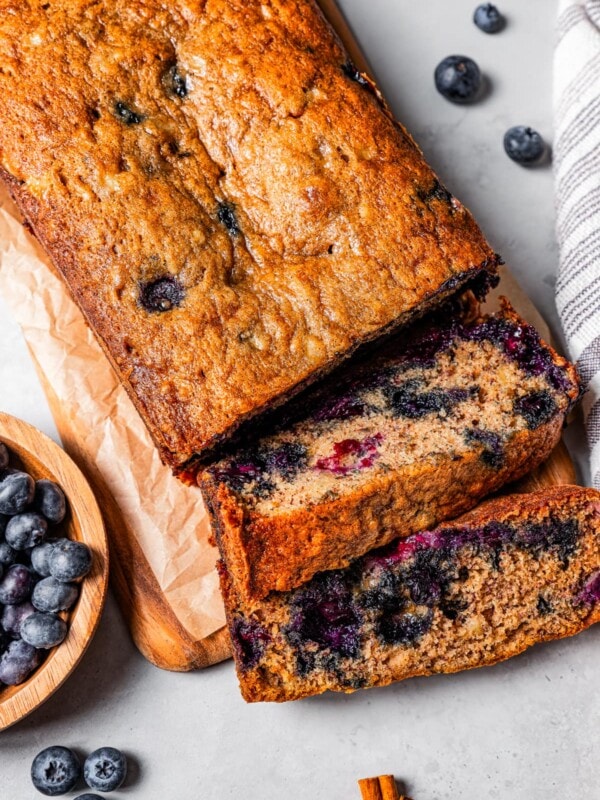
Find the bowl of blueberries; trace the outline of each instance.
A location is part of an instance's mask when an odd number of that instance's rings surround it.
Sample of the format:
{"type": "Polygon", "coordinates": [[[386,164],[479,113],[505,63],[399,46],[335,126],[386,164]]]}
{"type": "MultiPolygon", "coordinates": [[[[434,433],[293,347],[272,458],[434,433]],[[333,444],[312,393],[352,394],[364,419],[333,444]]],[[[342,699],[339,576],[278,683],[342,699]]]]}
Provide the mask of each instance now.
{"type": "Polygon", "coordinates": [[[74,670],[95,633],[105,601],[108,573],[108,549],[102,517],[92,490],[80,470],[65,452],[49,438],[28,424],[0,412],[0,730],[17,722],[44,702],[74,670]]]}

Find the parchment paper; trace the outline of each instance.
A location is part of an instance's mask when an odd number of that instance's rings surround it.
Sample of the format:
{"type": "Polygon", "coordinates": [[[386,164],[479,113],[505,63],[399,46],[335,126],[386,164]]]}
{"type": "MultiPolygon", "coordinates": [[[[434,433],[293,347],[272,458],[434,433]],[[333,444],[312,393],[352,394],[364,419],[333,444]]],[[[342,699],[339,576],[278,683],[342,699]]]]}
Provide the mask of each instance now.
{"type": "Polygon", "coordinates": [[[217,551],[208,544],[209,526],[199,489],[183,485],[162,462],[142,421],[85,321],[82,314],[36,241],[23,229],[18,212],[4,189],[0,186],[0,290],[21,328],[37,368],[60,402],[60,412],[91,462],[97,466],[146,558],[167,601],[181,624],[194,639],[201,639],[219,629],[225,621],[215,568],[217,551]]]}

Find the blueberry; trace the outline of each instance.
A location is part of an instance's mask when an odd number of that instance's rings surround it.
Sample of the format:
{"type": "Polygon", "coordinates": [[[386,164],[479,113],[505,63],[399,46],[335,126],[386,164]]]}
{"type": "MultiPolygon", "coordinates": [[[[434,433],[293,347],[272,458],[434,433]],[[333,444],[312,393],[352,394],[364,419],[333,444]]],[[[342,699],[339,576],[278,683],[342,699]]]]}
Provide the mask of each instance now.
{"type": "Polygon", "coordinates": [[[239,234],[240,230],[239,226],[233,206],[227,203],[220,203],[217,212],[219,220],[233,236],[239,234]]]}
{"type": "Polygon", "coordinates": [[[266,629],[253,620],[247,620],[237,618],[232,627],[232,642],[242,668],[247,669],[255,668],[263,656],[266,645],[269,641],[270,637],[266,629]]]}
{"type": "Polygon", "coordinates": [[[66,539],[61,539],[55,543],[49,558],[49,562],[50,574],[59,581],[66,582],[76,581],[85,576],[90,571],[92,560],[92,556],[89,547],[82,543],[66,539]]]}
{"type": "Polygon", "coordinates": [[[38,649],[49,649],[56,646],[62,642],[66,636],[68,630],[65,621],[56,615],[37,611],[25,618],[21,626],[21,636],[24,641],[38,649]]]}
{"type": "Polygon", "coordinates": [[[342,66],[342,70],[346,76],[355,82],[368,89],[372,89],[371,84],[353,63],[348,60],[342,66]]]}
{"type": "Polygon", "coordinates": [[[9,685],[17,685],[23,683],[39,665],[42,659],[42,655],[36,648],[21,640],[12,641],[0,658],[0,682],[9,685]]]}
{"type": "Polygon", "coordinates": [[[501,31],[505,25],[505,19],[496,6],[490,3],[485,3],[478,6],[474,13],[473,20],[476,26],[486,33],[492,34],[501,31]]]}
{"type": "Polygon", "coordinates": [[[60,746],[53,746],[45,749],[38,754],[33,761],[31,768],[31,777],[34,787],[41,793],[47,796],[53,796],[64,795],[74,788],[81,774],[81,767],[78,757],[70,749],[60,746]]]}
{"type": "Polygon", "coordinates": [[[0,565],[5,566],[3,567],[9,566],[15,563],[17,559],[17,553],[8,543],[4,542],[0,542],[0,565]]]}
{"type": "Polygon", "coordinates": [[[120,101],[117,101],[114,106],[114,112],[118,119],[119,119],[127,125],[136,125],[143,121],[144,117],[131,109],[124,103],[120,101]]]}
{"type": "Polygon", "coordinates": [[[127,764],[125,756],[117,749],[110,747],[102,747],[91,753],[86,759],[84,765],[84,780],[89,787],[95,790],[103,792],[111,792],[120,787],[126,778],[127,770],[127,764]]]}
{"type": "Polygon", "coordinates": [[[0,514],[14,515],[23,512],[32,501],[34,496],[35,486],[34,480],[26,472],[16,471],[6,475],[0,483],[0,514]]]}
{"type": "Polygon", "coordinates": [[[436,68],[434,76],[437,90],[450,101],[457,103],[466,103],[474,100],[480,91],[482,84],[481,74],[478,65],[471,59],[465,56],[454,55],[443,59],[436,68]]]}
{"type": "Polygon", "coordinates": [[[45,479],[37,481],[35,485],[34,508],[38,511],[51,523],[56,524],[62,522],[66,513],[66,499],[63,491],[55,482],[45,479]]]}
{"type": "Polygon", "coordinates": [[[140,303],[147,311],[162,313],[173,309],[180,306],[183,301],[185,294],[183,286],[176,277],[169,275],[157,279],[151,282],[142,284],[140,288],[140,303]]]}
{"type": "Polygon", "coordinates": [[[178,70],[177,65],[173,64],[167,69],[162,78],[164,86],[169,94],[182,98],[186,97],[188,93],[188,89],[186,79],[178,70]]]}
{"type": "Polygon", "coordinates": [[[74,799],[77,800],[101,800],[100,796],[95,794],[87,793],[84,794],[78,796],[74,799]]]}
{"type": "Polygon", "coordinates": [[[554,417],[558,410],[555,400],[550,393],[544,390],[540,390],[528,394],[516,399],[513,405],[515,413],[519,414],[525,419],[528,429],[534,430],[554,417]]]}
{"type": "Polygon", "coordinates": [[[55,613],[61,611],[70,609],[76,601],[78,596],[78,588],[76,584],[60,582],[53,577],[46,577],[35,585],[33,590],[31,602],[38,611],[55,613]]]}
{"type": "Polygon", "coordinates": [[[34,579],[33,573],[27,566],[20,564],[14,564],[8,568],[6,572],[0,581],[0,603],[7,605],[12,605],[21,603],[29,598],[33,587],[34,579]]]}
{"type": "Polygon", "coordinates": [[[514,161],[523,165],[531,165],[540,161],[543,157],[546,150],[544,142],[540,134],[530,127],[519,125],[511,128],[507,131],[504,137],[504,148],[508,156],[514,161]]]}
{"type": "Polygon", "coordinates": [[[9,462],[9,451],[4,443],[0,443],[0,469],[3,469],[7,467],[9,462]]]}
{"type": "Polygon", "coordinates": [[[21,626],[24,620],[36,611],[30,601],[26,601],[18,604],[4,606],[0,619],[0,623],[5,631],[14,638],[20,638],[21,632],[21,626]]]}
{"type": "Polygon", "coordinates": [[[25,550],[23,549],[34,547],[42,542],[47,532],[47,523],[45,518],[40,514],[34,511],[29,511],[16,515],[10,519],[7,525],[5,533],[5,538],[8,544],[16,550],[25,550]]]}
{"type": "Polygon", "coordinates": [[[46,577],[50,575],[49,559],[55,544],[57,540],[47,540],[32,549],[30,555],[31,565],[37,574],[46,577]]]}

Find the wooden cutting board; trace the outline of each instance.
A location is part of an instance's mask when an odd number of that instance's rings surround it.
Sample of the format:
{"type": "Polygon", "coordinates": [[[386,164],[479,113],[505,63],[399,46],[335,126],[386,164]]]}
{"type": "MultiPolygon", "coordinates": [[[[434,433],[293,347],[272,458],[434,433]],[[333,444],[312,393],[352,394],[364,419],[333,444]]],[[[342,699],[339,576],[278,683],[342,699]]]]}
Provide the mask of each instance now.
{"type": "MultiPolygon", "coordinates": [[[[104,514],[111,547],[111,575],[112,585],[137,647],[147,659],[160,668],[179,671],[185,671],[208,666],[223,660],[230,655],[228,633],[224,627],[204,639],[194,639],[180,623],[162,592],[145,556],[134,537],[129,536],[120,512],[98,472],[90,462],[81,443],[75,440],[61,413],[60,405],[47,381],[40,375],[65,448],[82,469],[93,486],[104,514]]],[[[521,483],[518,489],[526,491],[553,485],[577,482],[575,469],[565,446],[561,443],[547,462],[521,483]]],[[[342,40],[356,65],[363,71],[369,73],[369,68],[356,40],[337,6],[333,0],[319,0],[322,9],[342,40]]],[[[505,269],[500,289],[510,300],[519,313],[538,328],[545,338],[550,338],[548,327],[531,302],[505,269]]],[[[492,298],[486,305],[492,307],[496,298],[492,298]]]]}

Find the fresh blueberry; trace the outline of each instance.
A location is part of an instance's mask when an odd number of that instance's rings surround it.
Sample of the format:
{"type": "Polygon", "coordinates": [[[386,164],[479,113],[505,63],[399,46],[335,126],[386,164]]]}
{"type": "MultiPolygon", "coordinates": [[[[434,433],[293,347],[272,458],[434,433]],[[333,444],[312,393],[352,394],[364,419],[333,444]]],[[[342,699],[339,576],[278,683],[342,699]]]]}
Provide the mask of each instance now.
{"type": "Polygon", "coordinates": [[[9,566],[15,563],[17,559],[17,553],[8,543],[4,542],[0,542],[0,565],[5,566],[3,567],[9,566]]]}
{"type": "Polygon", "coordinates": [[[49,649],[56,646],[62,642],[66,636],[68,628],[64,620],[53,614],[36,611],[25,619],[21,626],[21,636],[24,641],[38,649],[49,649]]]}
{"type": "Polygon", "coordinates": [[[127,764],[125,756],[118,750],[111,747],[102,747],[91,753],[86,759],[84,765],[84,780],[89,787],[95,790],[103,792],[110,792],[119,788],[125,780],[127,772],[127,764]]]}
{"type": "MultiPolygon", "coordinates": [[[[44,577],[48,577],[50,573],[49,559],[53,549],[56,540],[47,540],[32,549],[30,555],[31,565],[36,573],[44,577]]],[[[0,555],[0,562],[1,560],[1,553],[0,555]]]]}
{"type": "Polygon", "coordinates": [[[47,523],[45,518],[37,512],[33,511],[28,511],[14,516],[10,520],[7,525],[5,533],[5,538],[8,544],[16,550],[25,550],[23,549],[34,547],[42,542],[47,532],[47,523]]]}
{"type": "Polygon", "coordinates": [[[64,795],[74,788],[81,774],[81,767],[79,759],[74,752],[64,746],[53,746],[45,749],[38,754],[33,761],[31,768],[31,777],[34,787],[41,793],[47,796],[53,796],[64,795]]]}
{"type": "Polygon", "coordinates": [[[78,588],[76,584],[60,582],[53,577],[46,577],[35,585],[32,595],[32,604],[38,611],[54,613],[61,611],[70,609],[78,598],[78,588]]]}
{"type": "Polygon", "coordinates": [[[530,127],[520,125],[509,128],[504,137],[504,148],[508,156],[514,161],[523,165],[531,165],[540,162],[544,155],[546,150],[544,142],[540,134],[530,127]]]}
{"type": "Polygon", "coordinates": [[[13,605],[7,605],[3,607],[2,614],[0,618],[0,623],[3,629],[14,638],[20,638],[21,632],[21,626],[24,620],[36,611],[30,601],[26,601],[22,603],[13,605]]]}
{"type": "Polygon", "coordinates": [[[50,574],[59,581],[67,582],[76,581],[85,576],[91,568],[92,558],[91,552],[88,546],[82,543],[66,539],[61,539],[55,543],[49,558],[49,562],[50,574]]]}
{"type": "Polygon", "coordinates": [[[437,90],[450,101],[457,103],[465,103],[473,101],[481,90],[482,78],[478,65],[471,59],[465,56],[454,55],[443,59],[436,68],[434,76],[437,90]]]}
{"type": "Polygon", "coordinates": [[[101,800],[100,796],[95,794],[87,793],[84,794],[78,796],[74,799],[77,800],[101,800]]]}
{"type": "Polygon", "coordinates": [[[496,6],[490,3],[485,3],[478,6],[475,10],[473,20],[476,26],[486,33],[492,34],[501,31],[505,25],[505,19],[496,6]]]}
{"type": "Polygon", "coordinates": [[[0,469],[3,469],[7,467],[9,462],[9,451],[4,443],[0,443],[0,469]]]}
{"type": "Polygon", "coordinates": [[[0,483],[0,514],[13,515],[23,512],[32,501],[34,496],[35,484],[33,478],[26,473],[19,471],[15,471],[6,475],[0,483]]]}
{"type": "Polygon", "coordinates": [[[20,639],[11,642],[0,658],[0,682],[9,685],[17,685],[23,683],[39,665],[42,659],[42,654],[34,647],[20,639]]]}
{"type": "Polygon", "coordinates": [[[55,482],[45,479],[37,481],[35,485],[34,508],[42,514],[50,523],[57,524],[63,521],[66,513],[66,499],[63,491],[55,482]]]}
{"type": "Polygon", "coordinates": [[[0,603],[7,605],[12,605],[21,603],[29,599],[34,583],[34,577],[32,572],[27,566],[20,564],[14,564],[8,568],[0,582],[0,603]]]}

